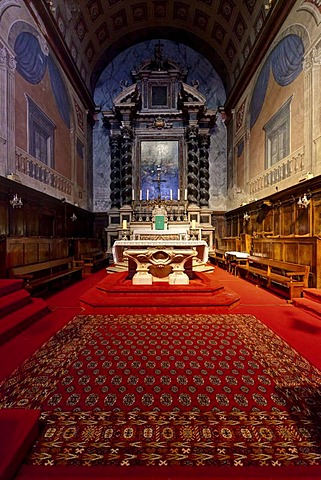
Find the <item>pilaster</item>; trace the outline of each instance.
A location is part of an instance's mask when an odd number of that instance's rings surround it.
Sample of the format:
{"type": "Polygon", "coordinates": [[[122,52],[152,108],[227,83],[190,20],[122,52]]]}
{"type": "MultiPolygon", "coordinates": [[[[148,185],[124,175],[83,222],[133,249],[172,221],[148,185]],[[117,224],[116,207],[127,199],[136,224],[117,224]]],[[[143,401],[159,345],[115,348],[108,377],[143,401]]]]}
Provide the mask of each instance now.
{"type": "Polygon", "coordinates": [[[317,175],[321,173],[321,167],[319,159],[321,154],[321,93],[320,89],[321,75],[321,43],[311,49],[306,55],[304,63],[304,131],[305,157],[306,173],[310,172],[314,175],[317,175]]]}
{"type": "Polygon", "coordinates": [[[15,104],[14,99],[15,87],[14,78],[16,63],[12,54],[6,46],[0,43],[0,120],[0,174],[3,176],[7,176],[8,174],[15,173],[15,104]]]}

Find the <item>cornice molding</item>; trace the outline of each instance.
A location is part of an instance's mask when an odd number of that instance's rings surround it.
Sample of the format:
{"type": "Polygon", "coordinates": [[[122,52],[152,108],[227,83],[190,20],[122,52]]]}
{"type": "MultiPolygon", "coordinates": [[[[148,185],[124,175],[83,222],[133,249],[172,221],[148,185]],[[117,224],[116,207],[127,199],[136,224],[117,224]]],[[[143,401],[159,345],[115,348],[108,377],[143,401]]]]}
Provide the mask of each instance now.
{"type": "Polygon", "coordinates": [[[296,2],[296,0],[288,0],[285,2],[281,0],[278,0],[273,7],[263,28],[261,33],[257,38],[255,44],[245,65],[231,91],[225,103],[225,110],[228,112],[235,107],[246,89],[248,84],[255,74],[259,66],[282,26],[296,2]]]}
{"type": "MultiPolygon", "coordinates": [[[[92,95],[86,86],[84,81],[68,50],[55,23],[50,12],[45,4],[41,1],[37,1],[36,7],[37,13],[45,26],[46,30],[43,34],[52,50],[59,60],[61,66],[75,91],[84,104],[84,107],[94,114],[95,106],[92,95]]],[[[32,0],[24,0],[35,22],[41,30],[41,25],[39,25],[39,20],[35,14],[34,9],[35,8],[32,0]]]]}

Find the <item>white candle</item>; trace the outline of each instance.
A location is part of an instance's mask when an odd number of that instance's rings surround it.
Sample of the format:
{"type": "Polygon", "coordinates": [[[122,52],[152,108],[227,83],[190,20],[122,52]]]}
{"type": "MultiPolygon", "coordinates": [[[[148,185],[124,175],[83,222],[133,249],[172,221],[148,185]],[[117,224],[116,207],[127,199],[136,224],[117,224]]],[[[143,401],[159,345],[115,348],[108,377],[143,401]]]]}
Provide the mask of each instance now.
{"type": "Polygon", "coordinates": [[[146,199],[148,202],[149,198],[149,189],[147,189],[146,194],[146,199]]]}
{"type": "Polygon", "coordinates": [[[195,230],[196,228],[196,221],[194,220],[192,220],[192,229],[195,230]]]}
{"type": "Polygon", "coordinates": [[[172,200],[172,189],[170,189],[170,200],[172,200]]]}
{"type": "Polygon", "coordinates": [[[142,190],[140,190],[140,202],[142,199],[142,190]]]}
{"type": "Polygon", "coordinates": [[[127,228],[127,220],[123,220],[122,225],[123,230],[126,230],[127,228]]]}
{"type": "Polygon", "coordinates": [[[135,199],[135,192],[133,188],[132,190],[132,201],[136,200],[135,199]]]}
{"type": "Polygon", "coordinates": [[[184,198],[186,202],[187,199],[187,189],[185,189],[184,198]]]}
{"type": "Polygon", "coordinates": [[[177,199],[179,202],[180,198],[180,189],[178,189],[177,192],[177,199]]]}

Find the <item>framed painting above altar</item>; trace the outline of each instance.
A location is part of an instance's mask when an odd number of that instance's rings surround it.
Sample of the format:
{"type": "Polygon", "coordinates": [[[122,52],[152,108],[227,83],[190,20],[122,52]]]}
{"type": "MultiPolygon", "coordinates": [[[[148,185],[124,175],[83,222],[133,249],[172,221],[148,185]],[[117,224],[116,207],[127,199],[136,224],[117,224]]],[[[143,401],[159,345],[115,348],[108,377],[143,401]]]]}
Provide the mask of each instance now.
{"type": "Polygon", "coordinates": [[[174,139],[163,139],[161,140],[142,140],[140,143],[140,184],[141,196],[143,200],[151,200],[159,198],[166,200],[178,200],[179,194],[179,141],[174,139]]]}

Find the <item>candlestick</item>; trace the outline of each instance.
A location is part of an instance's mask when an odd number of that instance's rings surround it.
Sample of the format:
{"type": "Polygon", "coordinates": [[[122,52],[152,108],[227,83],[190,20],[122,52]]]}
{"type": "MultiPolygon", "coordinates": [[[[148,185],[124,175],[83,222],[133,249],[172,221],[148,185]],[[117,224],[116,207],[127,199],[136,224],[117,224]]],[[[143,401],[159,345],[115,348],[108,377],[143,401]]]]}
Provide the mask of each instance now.
{"type": "Polygon", "coordinates": [[[194,220],[192,220],[192,230],[195,230],[196,228],[196,221],[194,220]]]}
{"type": "Polygon", "coordinates": [[[147,189],[146,194],[146,199],[148,202],[149,198],[149,189],[147,189]]]}
{"type": "Polygon", "coordinates": [[[135,199],[135,192],[133,188],[132,190],[132,201],[136,200],[135,199]]]}
{"type": "Polygon", "coordinates": [[[170,200],[172,200],[172,189],[170,189],[170,200]]]}
{"type": "Polygon", "coordinates": [[[187,198],[187,189],[185,189],[184,195],[184,199],[186,202],[187,198]]]}
{"type": "Polygon", "coordinates": [[[142,190],[140,190],[140,202],[142,199],[142,190]]]}
{"type": "Polygon", "coordinates": [[[127,230],[127,220],[123,220],[122,225],[123,230],[127,230]]]}
{"type": "Polygon", "coordinates": [[[177,192],[177,199],[179,202],[180,198],[180,189],[178,189],[177,192]]]}

